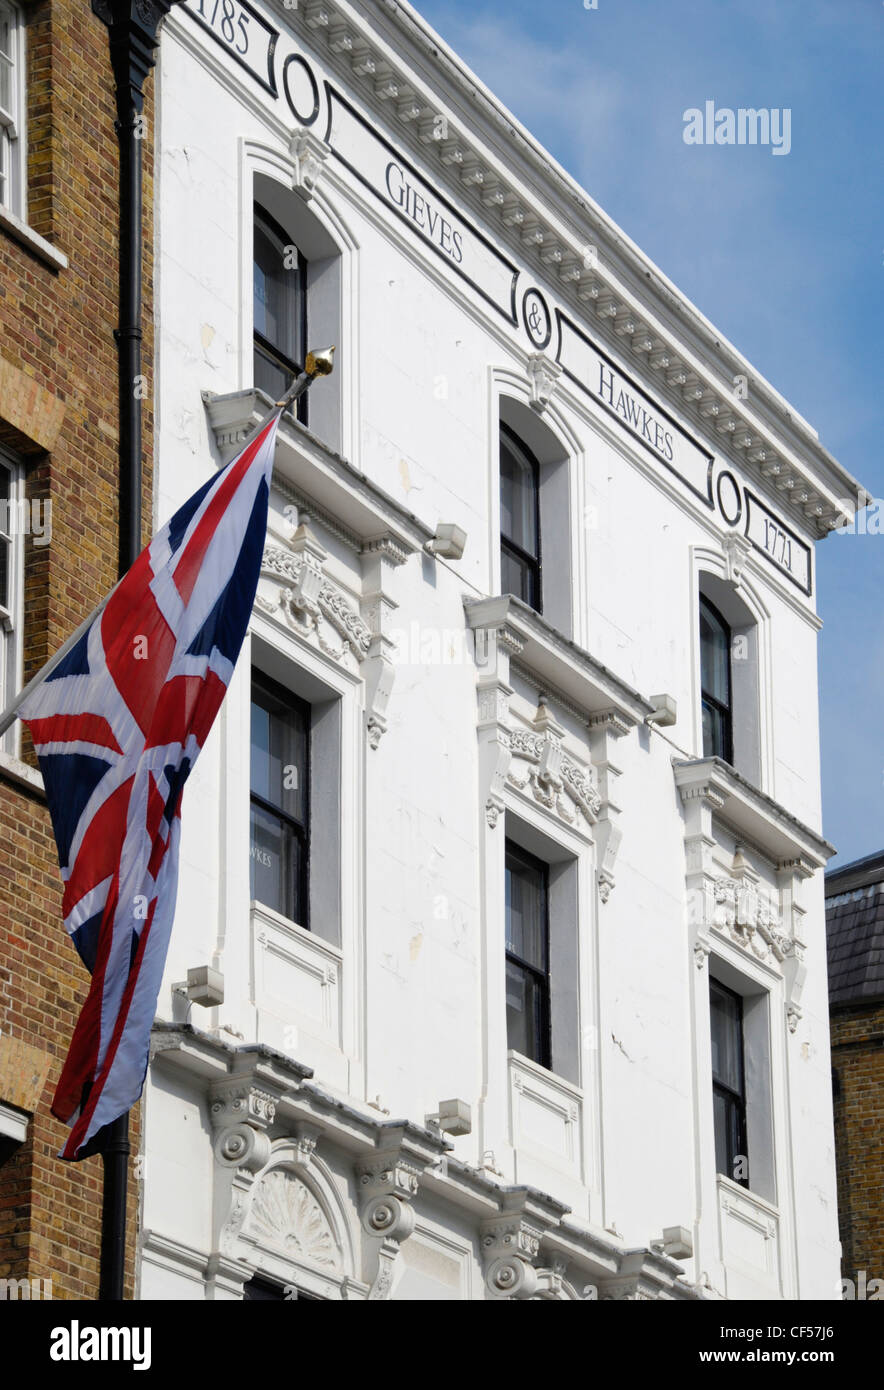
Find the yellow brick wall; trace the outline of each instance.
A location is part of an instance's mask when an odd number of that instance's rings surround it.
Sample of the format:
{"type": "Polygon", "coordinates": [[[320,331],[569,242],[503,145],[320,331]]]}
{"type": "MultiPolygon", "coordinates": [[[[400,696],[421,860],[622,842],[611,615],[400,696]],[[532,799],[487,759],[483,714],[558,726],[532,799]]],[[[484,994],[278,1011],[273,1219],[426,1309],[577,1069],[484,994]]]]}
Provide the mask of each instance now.
{"type": "MultiPolygon", "coordinates": [[[[25,678],[34,673],[115,583],[118,545],[117,360],[113,331],[117,321],[118,166],[107,30],[84,0],[43,0],[26,8],[28,95],[28,224],[69,258],[69,269],[56,271],[0,228],[0,440],[28,456],[28,496],[52,501],[52,540],[47,546],[25,542],[25,678]]],[[[61,883],[47,809],[41,796],[0,772],[0,1036],[26,1046],[22,1066],[46,1070],[26,1144],[0,1168],[0,1278],[51,1279],[54,1298],[95,1298],[98,1284],[102,1173],[100,1158],[67,1165],[56,1158],[67,1132],[48,1110],[89,980],[61,925],[61,883]]],[[[143,418],[145,460],[152,458],[152,353],[151,236],[153,117],[151,77],[147,90],[144,160],[144,371],[149,383],[143,418]]],[[[133,1296],[137,1191],[130,1165],[127,1296],[133,1296]]],[[[150,469],[144,466],[144,540],[151,515],[150,469]]],[[[133,1152],[137,1149],[137,1110],[132,1121],[133,1152]]]]}

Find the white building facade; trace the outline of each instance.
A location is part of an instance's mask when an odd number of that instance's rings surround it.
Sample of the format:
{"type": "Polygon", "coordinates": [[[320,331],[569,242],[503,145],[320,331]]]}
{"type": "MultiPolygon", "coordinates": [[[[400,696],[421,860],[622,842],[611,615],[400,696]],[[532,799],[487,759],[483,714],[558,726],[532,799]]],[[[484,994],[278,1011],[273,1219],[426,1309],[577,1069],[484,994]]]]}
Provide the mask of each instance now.
{"type": "Polygon", "coordinates": [[[491,97],[407,4],[328,0],[188,0],[165,24],[157,71],[157,524],[229,459],[312,349],[336,344],[336,367],[280,425],[271,518],[252,626],[224,706],[184,797],[179,900],[144,1099],[139,1285],[143,1299],[837,1298],[839,1261],[829,1068],[817,702],[814,544],[836,526],[854,486],[807,426],[491,97]]]}

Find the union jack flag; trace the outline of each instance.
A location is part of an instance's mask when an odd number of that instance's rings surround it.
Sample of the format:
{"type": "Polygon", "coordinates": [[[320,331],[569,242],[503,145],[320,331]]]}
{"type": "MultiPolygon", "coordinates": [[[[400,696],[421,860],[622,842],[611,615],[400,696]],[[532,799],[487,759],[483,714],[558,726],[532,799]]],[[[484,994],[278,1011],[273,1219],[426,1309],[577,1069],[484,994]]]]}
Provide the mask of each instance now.
{"type": "Polygon", "coordinates": [[[60,1157],[77,1160],[98,1130],[127,1111],[140,1096],[148,1063],[150,1034],[175,910],[182,791],[220,707],[245,635],[256,591],[265,535],[276,432],[281,411],[277,411],[242,452],[198,491],[153,538],[74,647],[22,704],[18,712],[29,726],[44,779],[64,884],[63,923],[91,976],[91,984],[53,1100],[52,1113],[72,1128],[60,1157]]]}

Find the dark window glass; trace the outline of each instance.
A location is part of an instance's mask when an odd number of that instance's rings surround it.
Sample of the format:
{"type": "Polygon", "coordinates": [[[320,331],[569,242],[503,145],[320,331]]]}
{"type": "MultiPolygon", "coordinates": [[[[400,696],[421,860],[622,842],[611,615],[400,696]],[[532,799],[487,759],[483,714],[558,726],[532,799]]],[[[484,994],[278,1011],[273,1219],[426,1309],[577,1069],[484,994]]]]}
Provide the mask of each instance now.
{"type": "Polygon", "coordinates": [[[548,866],[508,841],[505,863],[506,941],[506,1006],[508,1046],[545,1067],[550,1067],[548,866]]]}
{"type": "Polygon", "coordinates": [[[309,707],[265,677],[256,675],[252,685],[250,786],[251,790],[250,896],[306,928],[308,900],[307,892],[309,839],[309,707]]]}
{"type": "MultiPolygon", "coordinates": [[[[302,370],[306,352],[306,262],[289,236],[264,212],[257,208],[254,225],[253,282],[254,385],[276,399],[280,398],[295,376],[302,370]]],[[[306,393],[298,401],[298,418],[306,421],[306,393]]]]}
{"type": "Polygon", "coordinates": [[[701,675],[702,722],[703,730],[703,753],[705,757],[716,756],[728,762],[733,760],[732,737],[732,709],[730,660],[731,634],[729,627],[719,612],[704,596],[700,597],[701,675]]]}
{"type": "Polygon", "coordinates": [[[256,1275],[243,1285],[243,1299],[250,1301],[280,1301],[286,1298],[285,1286],[274,1281],[256,1275]]]}
{"type": "Polygon", "coordinates": [[[306,1293],[291,1284],[284,1285],[272,1279],[266,1278],[260,1275],[256,1275],[243,1285],[243,1298],[248,1301],[321,1301],[317,1295],[306,1293]]]}
{"type": "Polygon", "coordinates": [[[500,430],[501,587],[501,592],[514,594],[536,610],[541,611],[539,509],[539,467],[533,456],[507,427],[501,423],[500,430]]]}
{"type": "Polygon", "coordinates": [[[744,1063],[743,1054],[743,1002],[741,997],[715,981],[710,981],[711,1032],[714,1124],[716,1159],[716,1170],[745,1186],[749,1187],[744,1063]]]}

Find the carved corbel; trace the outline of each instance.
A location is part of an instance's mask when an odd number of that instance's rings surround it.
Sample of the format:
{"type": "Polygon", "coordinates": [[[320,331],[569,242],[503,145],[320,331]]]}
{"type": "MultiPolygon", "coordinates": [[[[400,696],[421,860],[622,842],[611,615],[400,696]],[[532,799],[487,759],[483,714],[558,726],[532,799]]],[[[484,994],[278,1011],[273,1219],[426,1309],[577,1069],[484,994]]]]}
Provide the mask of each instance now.
{"type": "Polygon", "coordinates": [[[257,1176],[263,1169],[271,1157],[271,1142],[268,1130],[275,1120],[277,1097],[245,1077],[218,1082],[210,1090],[210,1114],[214,1135],[214,1150],[216,1161],[214,1204],[215,1209],[216,1251],[226,1257],[234,1256],[247,1210],[249,1194],[257,1176]]]}
{"type": "Polygon", "coordinates": [[[540,1281],[535,1264],[538,1257],[543,1228],[530,1222],[523,1215],[517,1213],[497,1216],[482,1223],[480,1233],[486,1285],[490,1293],[497,1298],[530,1299],[538,1292],[540,1281]]]}
{"type": "Polygon", "coordinates": [[[320,1128],[300,1120],[294,1124],[294,1139],[292,1157],[295,1164],[305,1168],[309,1166],[322,1132],[320,1128]]]}
{"type": "Polygon", "coordinates": [[[807,860],[801,858],[780,863],[777,869],[783,923],[788,938],[782,963],[787,1007],[787,1021],[790,1033],[795,1033],[802,1015],[800,1001],[807,974],[805,959],[806,945],[803,935],[803,921],[806,911],[800,900],[802,883],[816,872],[816,866],[807,860]]]}
{"type": "Polygon", "coordinates": [[[395,572],[405,563],[412,552],[392,536],[385,536],[368,542],[363,549],[363,596],[361,606],[362,615],[371,635],[367,656],[363,661],[361,671],[365,684],[365,719],[367,739],[371,748],[376,750],[387,727],[386,711],[395,676],[396,645],[391,634],[391,622],[398,605],[392,595],[395,584],[395,572]]]}
{"type": "Polygon", "coordinates": [[[595,831],[599,894],[602,902],[606,903],[615,884],[614,867],[623,834],[617,823],[621,812],[616,787],[622,772],[616,760],[616,744],[629,733],[631,725],[614,711],[607,711],[592,717],[588,722],[592,763],[597,778],[600,806],[595,831]]]}
{"type": "Polygon", "coordinates": [[[527,370],[531,392],[530,406],[541,415],[547,409],[563,370],[562,366],[543,353],[537,352],[530,356],[527,363],[527,370]]]}
{"type": "Polygon", "coordinates": [[[712,826],[713,814],[724,805],[723,799],[709,783],[679,788],[684,811],[685,835],[686,888],[690,945],[698,969],[703,969],[711,949],[707,930],[715,920],[715,907],[713,882],[716,872],[712,856],[715,845],[712,826]]]}
{"type": "Polygon", "coordinates": [[[487,825],[494,830],[504,809],[504,789],[511,759],[512,737],[508,705],[514,691],[509,682],[510,658],[522,651],[522,643],[507,625],[510,599],[503,597],[466,604],[467,623],[473,638],[474,659],[478,674],[477,682],[479,763],[480,788],[487,825]]]}
{"type": "Polygon", "coordinates": [[[698,932],[693,947],[695,963],[698,970],[703,970],[711,952],[711,943],[708,937],[704,934],[698,932]]]}
{"type": "Polygon", "coordinates": [[[292,137],[290,150],[294,165],[294,171],[292,187],[306,202],[311,200],[322,175],[331,150],[330,146],[318,138],[310,130],[299,130],[292,137]]]}
{"type": "Polygon", "coordinates": [[[411,1203],[418,1190],[421,1165],[407,1160],[397,1149],[385,1155],[377,1155],[357,1166],[357,1174],[361,1222],[366,1234],[380,1240],[377,1271],[368,1296],[369,1301],[389,1300],[392,1289],[394,1266],[401,1244],[414,1232],[415,1216],[411,1203]]]}
{"type": "Polygon", "coordinates": [[[728,532],[724,537],[722,543],[726,564],[727,579],[735,588],[739,588],[744,567],[752,549],[751,542],[745,537],[736,532],[728,532]]]}

